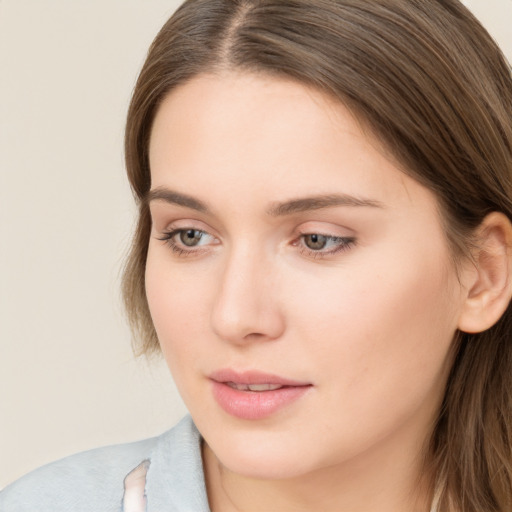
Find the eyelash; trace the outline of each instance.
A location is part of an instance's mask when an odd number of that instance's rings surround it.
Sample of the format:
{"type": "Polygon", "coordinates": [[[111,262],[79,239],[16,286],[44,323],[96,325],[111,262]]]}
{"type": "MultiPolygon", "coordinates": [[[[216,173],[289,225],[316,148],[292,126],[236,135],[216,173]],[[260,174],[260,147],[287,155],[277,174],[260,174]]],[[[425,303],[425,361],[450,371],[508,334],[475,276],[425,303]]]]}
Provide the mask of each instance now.
{"type": "MultiPolygon", "coordinates": [[[[344,237],[329,235],[321,233],[301,233],[299,237],[291,244],[298,247],[300,254],[315,259],[320,259],[338,254],[348,250],[356,244],[356,237],[344,237]],[[334,241],[338,244],[332,249],[327,251],[310,249],[305,246],[303,241],[305,237],[315,235],[324,237],[329,241],[334,241]]],[[[196,248],[186,249],[178,244],[174,239],[178,234],[194,229],[192,228],[180,228],[163,233],[163,236],[157,239],[167,244],[177,256],[184,257],[201,254],[202,250],[196,248]]],[[[204,235],[211,236],[207,232],[200,230],[193,230],[204,235]]]]}
{"type": "Polygon", "coordinates": [[[204,231],[191,228],[179,228],[181,229],[176,229],[166,232],[164,232],[162,237],[158,238],[158,240],[162,241],[171,248],[172,251],[178,256],[185,257],[193,254],[197,254],[202,251],[195,248],[190,249],[186,249],[178,244],[174,239],[174,237],[189,230],[193,230],[202,234],[208,235],[208,233],[204,231]]]}
{"type": "Polygon", "coordinates": [[[347,251],[357,243],[355,237],[348,237],[336,236],[320,233],[310,233],[301,233],[297,240],[292,244],[298,247],[301,254],[314,259],[320,259],[332,256],[347,251]],[[332,249],[324,251],[325,250],[313,250],[306,247],[304,241],[305,237],[314,235],[325,237],[329,241],[333,241],[337,244],[332,249]]]}

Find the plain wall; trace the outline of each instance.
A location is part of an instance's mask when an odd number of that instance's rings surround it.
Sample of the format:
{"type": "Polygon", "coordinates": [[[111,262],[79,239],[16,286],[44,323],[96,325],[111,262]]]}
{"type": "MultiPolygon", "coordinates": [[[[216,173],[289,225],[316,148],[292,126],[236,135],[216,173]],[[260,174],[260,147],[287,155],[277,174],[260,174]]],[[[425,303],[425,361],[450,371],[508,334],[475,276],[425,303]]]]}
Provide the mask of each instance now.
{"type": "MultiPolygon", "coordinates": [[[[122,148],[123,125],[130,94],[151,39],[180,2],[165,0],[0,0],[0,488],[33,468],[69,454],[97,446],[128,441],[160,434],[186,413],[162,361],[150,364],[133,358],[118,291],[120,270],[135,218],[132,198],[124,176],[122,148]]],[[[475,11],[512,60],[512,0],[476,0],[465,2],[475,11]]]]}

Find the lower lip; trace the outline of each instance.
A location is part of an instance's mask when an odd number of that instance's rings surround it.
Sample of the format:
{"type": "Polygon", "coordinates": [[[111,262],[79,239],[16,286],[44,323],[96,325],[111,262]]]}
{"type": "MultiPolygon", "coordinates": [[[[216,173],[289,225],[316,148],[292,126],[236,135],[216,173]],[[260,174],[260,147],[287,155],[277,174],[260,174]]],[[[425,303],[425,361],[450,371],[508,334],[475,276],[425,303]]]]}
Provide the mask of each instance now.
{"type": "Polygon", "coordinates": [[[213,394],[215,399],[222,409],[229,414],[238,418],[248,420],[256,420],[268,417],[297,400],[310,390],[312,386],[288,386],[275,390],[259,392],[243,391],[232,388],[226,384],[221,382],[212,381],[213,385],[213,394]]]}

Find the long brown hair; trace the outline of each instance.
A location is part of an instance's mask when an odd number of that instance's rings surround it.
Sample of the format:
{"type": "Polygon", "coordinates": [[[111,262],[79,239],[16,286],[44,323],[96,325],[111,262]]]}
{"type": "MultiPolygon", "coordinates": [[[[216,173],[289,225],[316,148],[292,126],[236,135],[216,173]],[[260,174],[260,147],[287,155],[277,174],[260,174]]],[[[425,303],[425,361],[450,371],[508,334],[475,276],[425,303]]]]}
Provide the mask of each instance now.
{"type": "MultiPolygon", "coordinates": [[[[145,296],[144,274],[151,222],[146,199],[151,183],[148,159],[148,147],[153,119],[161,101],[172,89],[201,73],[235,69],[291,78],[340,99],[382,143],[408,173],[436,194],[455,259],[467,252],[472,233],[490,211],[500,211],[512,219],[512,83],[509,65],[487,32],[459,1],[451,0],[187,0],[161,30],[152,45],[135,88],[128,115],[125,144],[128,176],[141,212],[132,248],[125,270],[123,288],[125,303],[134,332],[140,340],[140,352],[158,351],[158,344],[145,296]]],[[[512,311],[510,306],[498,323],[484,333],[474,334],[458,333],[453,342],[454,361],[441,410],[432,434],[425,467],[436,475],[440,511],[479,512],[503,512],[512,510],[512,311]]]]}

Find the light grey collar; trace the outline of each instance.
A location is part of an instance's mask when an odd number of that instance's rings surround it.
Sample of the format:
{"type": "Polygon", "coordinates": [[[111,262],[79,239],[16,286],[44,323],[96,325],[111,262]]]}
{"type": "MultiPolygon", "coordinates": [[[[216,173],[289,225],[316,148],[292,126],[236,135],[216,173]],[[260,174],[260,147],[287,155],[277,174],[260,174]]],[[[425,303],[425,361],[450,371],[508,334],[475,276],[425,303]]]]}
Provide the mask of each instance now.
{"type": "Polygon", "coordinates": [[[209,512],[201,455],[201,437],[189,415],[174,428],[161,436],[152,452],[148,461],[144,461],[125,478],[125,490],[123,500],[123,512],[175,512],[179,511],[196,512],[209,512]]]}

